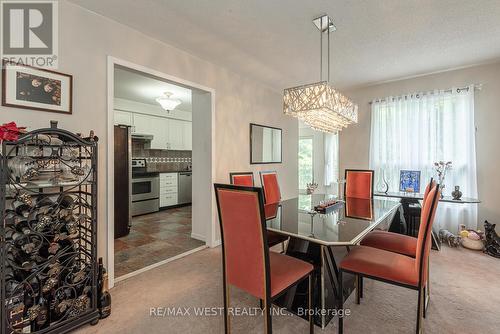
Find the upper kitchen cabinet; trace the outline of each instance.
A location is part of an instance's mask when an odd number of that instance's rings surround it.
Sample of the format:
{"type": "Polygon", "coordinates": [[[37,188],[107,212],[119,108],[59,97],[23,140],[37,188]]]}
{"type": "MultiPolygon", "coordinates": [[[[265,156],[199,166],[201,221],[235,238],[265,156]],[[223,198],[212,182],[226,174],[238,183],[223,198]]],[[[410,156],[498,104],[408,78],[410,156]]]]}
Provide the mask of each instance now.
{"type": "Polygon", "coordinates": [[[151,129],[155,127],[154,124],[154,120],[153,122],[154,117],[147,115],[140,114],[136,113],[132,113],[133,117],[132,116],[133,122],[132,133],[148,134],[152,134],[151,129]]]}
{"type": "Polygon", "coordinates": [[[151,127],[151,131],[148,132],[153,135],[153,139],[151,142],[150,149],[169,149],[168,145],[169,139],[169,120],[165,118],[155,117],[149,116],[153,119],[153,123],[151,127]]]}
{"type": "Polygon", "coordinates": [[[183,130],[184,150],[192,150],[192,122],[183,122],[183,130]]]}
{"type": "Polygon", "coordinates": [[[131,132],[139,134],[148,134],[153,136],[151,143],[149,148],[153,149],[184,150],[192,150],[192,121],[184,119],[177,119],[172,113],[161,115],[154,115],[142,112],[127,111],[119,110],[114,110],[114,125],[126,125],[131,126],[131,132]]]}
{"type": "Polygon", "coordinates": [[[169,123],[168,130],[168,136],[169,140],[168,145],[168,149],[175,150],[185,150],[184,141],[184,121],[177,120],[173,119],[169,119],[168,122],[169,123]]]}
{"type": "Polygon", "coordinates": [[[123,125],[132,126],[133,124],[132,113],[124,111],[115,110],[114,115],[114,124],[117,125],[123,125]]]}

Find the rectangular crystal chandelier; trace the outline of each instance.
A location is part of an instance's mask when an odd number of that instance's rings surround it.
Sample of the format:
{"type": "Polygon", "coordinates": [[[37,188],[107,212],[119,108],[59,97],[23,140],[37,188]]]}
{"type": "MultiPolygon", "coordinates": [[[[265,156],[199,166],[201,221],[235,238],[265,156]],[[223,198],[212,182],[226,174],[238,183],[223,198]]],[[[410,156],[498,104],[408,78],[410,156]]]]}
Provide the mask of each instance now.
{"type": "MultiPolygon", "coordinates": [[[[332,133],[339,131],[353,123],[357,123],[358,119],[358,107],[355,103],[332,86],[328,80],[306,85],[284,89],[283,108],[285,114],[298,118],[315,130],[332,133]]],[[[327,31],[328,39],[328,79],[330,70],[329,47],[329,32],[336,30],[330,17],[325,15],[318,18],[313,21],[320,31],[321,37],[321,58],[320,65],[321,77],[323,73],[322,65],[323,51],[323,34],[327,31]]]]}

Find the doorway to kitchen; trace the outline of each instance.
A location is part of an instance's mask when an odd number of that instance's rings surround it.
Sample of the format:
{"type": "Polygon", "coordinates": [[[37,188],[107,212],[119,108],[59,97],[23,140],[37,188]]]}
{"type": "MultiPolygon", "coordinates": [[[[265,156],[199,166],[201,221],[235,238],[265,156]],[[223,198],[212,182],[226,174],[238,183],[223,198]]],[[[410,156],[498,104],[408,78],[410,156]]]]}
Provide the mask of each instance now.
{"type": "Polygon", "coordinates": [[[109,64],[110,68],[108,72],[112,77],[109,95],[112,132],[107,138],[114,144],[107,147],[113,150],[108,155],[108,175],[112,174],[113,185],[107,189],[113,204],[108,206],[114,219],[108,219],[108,267],[113,267],[114,282],[122,280],[204,248],[213,242],[213,228],[206,219],[199,219],[212,213],[212,197],[211,193],[212,175],[212,150],[206,151],[206,143],[212,141],[212,92],[187,84],[181,80],[132,64],[112,58],[109,64]]]}

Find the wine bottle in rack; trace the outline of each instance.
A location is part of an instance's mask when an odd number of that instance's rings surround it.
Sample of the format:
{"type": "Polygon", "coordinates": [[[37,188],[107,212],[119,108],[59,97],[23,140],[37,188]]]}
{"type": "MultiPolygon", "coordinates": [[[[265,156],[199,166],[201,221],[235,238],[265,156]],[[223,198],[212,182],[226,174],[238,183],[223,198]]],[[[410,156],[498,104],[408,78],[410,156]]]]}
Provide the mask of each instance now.
{"type": "Polygon", "coordinates": [[[105,269],[103,267],[103,280],[102,278],[103,284],[102,289],[100,297],[100,318],[103,319],[108,317],[111,313],[111,296],[108,290],[108,275],[105,269]]]}
{"type": "Polygon", "coordinates": [[[31,333],[34,329],[34,325],[33,323],[34,319],[33,317],[37,314],[33,314],[34,299],[31,295],[31,291],[27,290],[25,290],[24,295],[24,300],[23,321],[21,326],[22,328],[22,333],[31,333]]]}
{"type": "Polygon", "coordinates": [[[101,309],[101,298],[103,286],[103,259],[101,258],[98,259],[97,287],[97,305],[100,312],[101,309]]]}
{"type": "Polygon", "coordinates": [[[27,220],[22,220],[18,222],[17,223],[15,226],[17,231],[24,234],[29,234],[31,233],[31,229],[29,224],[27,220]]]}
{"type": "Polygon", "coordinates": [[[37,304],[38,308],[38,313],[37,317],[34,322],[35,322],[34,326],[37,331],[44,329],[48,324],[47,319],[48,321],[48,304],[46,299],[44,298],[43,293],[40,293],[39,296],[37,304]]]}

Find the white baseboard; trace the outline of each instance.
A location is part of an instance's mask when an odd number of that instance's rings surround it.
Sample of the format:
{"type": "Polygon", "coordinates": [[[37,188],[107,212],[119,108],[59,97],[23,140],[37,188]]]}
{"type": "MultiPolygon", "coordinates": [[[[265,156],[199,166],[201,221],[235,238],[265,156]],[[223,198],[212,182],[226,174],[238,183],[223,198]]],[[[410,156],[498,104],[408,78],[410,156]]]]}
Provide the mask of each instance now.
{"type": "Polygon", "coordinates": [[[206,242],[206,240],[205,236],[204,236],[200,234],[194,233],[192,231],[191,236],[191,238],[199,240],[203,242],[206,242]]]}
{"type": "Polygon", "coordinates": [[[217,239],[212,246],[212,248],[216,247],[221,245],[221,239],[217,239]]]}
{"type": "Polygon", "coordinates": [[[159,262],[140,269],[135,271],[116,278],[114,279],[115,284],[127,279],[138,275],[147,271],[176,260],[184,257],[199,251],[207,248],[208,247],[204,245],[175,256],[159,262]]]}

